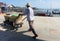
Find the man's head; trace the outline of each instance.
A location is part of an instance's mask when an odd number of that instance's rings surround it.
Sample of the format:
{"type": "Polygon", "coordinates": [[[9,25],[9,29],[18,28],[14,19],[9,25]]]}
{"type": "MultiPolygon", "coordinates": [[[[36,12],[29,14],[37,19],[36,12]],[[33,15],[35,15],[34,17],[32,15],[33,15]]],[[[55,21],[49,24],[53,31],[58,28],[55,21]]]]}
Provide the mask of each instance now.
{"type": "Polygon", "coordinates": [[[27,2],[26,7],[30,7],[30,4],[28,3],[27,2]]]}

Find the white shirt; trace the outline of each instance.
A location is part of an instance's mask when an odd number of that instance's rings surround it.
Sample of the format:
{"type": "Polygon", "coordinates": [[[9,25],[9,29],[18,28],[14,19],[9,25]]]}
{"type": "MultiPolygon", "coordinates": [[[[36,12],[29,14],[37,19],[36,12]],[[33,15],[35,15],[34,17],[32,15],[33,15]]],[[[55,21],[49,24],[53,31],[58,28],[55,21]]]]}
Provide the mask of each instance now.
{"type": "Polygon", "coordinates": [[[34,20],[34,12],[32,8],[30,7],[29,6],[26,10],[27,18],[28,21],[30,21],[34,20]]]}

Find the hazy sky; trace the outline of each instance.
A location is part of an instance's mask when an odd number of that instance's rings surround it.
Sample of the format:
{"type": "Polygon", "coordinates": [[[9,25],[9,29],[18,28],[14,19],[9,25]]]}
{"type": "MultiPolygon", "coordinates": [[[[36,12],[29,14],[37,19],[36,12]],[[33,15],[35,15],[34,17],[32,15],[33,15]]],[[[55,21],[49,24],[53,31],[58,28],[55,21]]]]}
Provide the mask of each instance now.
{"type": "Polygon", "coordinates": [[[12,4],[16,6],[20,6],[23,7],[27,4],[25,3],[30,3],[32,7],[45,8],[60,8],[60,0],[0,0],[0,2],[5,2],[7,4],[12,4]]]}

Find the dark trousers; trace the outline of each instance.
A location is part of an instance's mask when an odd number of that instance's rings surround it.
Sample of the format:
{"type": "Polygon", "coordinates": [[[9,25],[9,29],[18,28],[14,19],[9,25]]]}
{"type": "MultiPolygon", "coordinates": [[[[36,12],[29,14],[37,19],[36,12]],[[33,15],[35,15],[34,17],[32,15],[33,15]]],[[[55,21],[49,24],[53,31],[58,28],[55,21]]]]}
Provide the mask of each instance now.
{"type": "Polygon", "coordinates": [[[31,30],[35,36],[36,34],[36,33],[33,27],[33,22],[35,21],[28,21],[29,25],[30,28],[28,29],[32,29],[31,30]]]}

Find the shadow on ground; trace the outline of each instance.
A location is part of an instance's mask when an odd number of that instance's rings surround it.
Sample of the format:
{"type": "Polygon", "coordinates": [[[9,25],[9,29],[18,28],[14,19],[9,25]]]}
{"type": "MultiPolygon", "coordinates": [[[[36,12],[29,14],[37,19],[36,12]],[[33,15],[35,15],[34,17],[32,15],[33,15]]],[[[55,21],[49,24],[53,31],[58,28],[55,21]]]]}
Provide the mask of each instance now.
{"type": "MultiPolygon", "coordinates": [[[[7,30],[5,31],[0,30],[0,41],[44,41],[46,40],[38,39],[34,39],[30,36],[22,34],[29,31],[23,31],[19,32],[7,30]]],[[[3,24],[0,24],[3,28],[4,28],[3,24]]],[[[9,28],[4,27],[7,29],[9,28]]]]}
{"type": "Polygon", "coordinates": [[[43,41],[45,40],[38,39],[34,39],[30,36],[22,34],[28,31],[17,32],[7,31],[0,31],[0,41],[43,41]]]}

